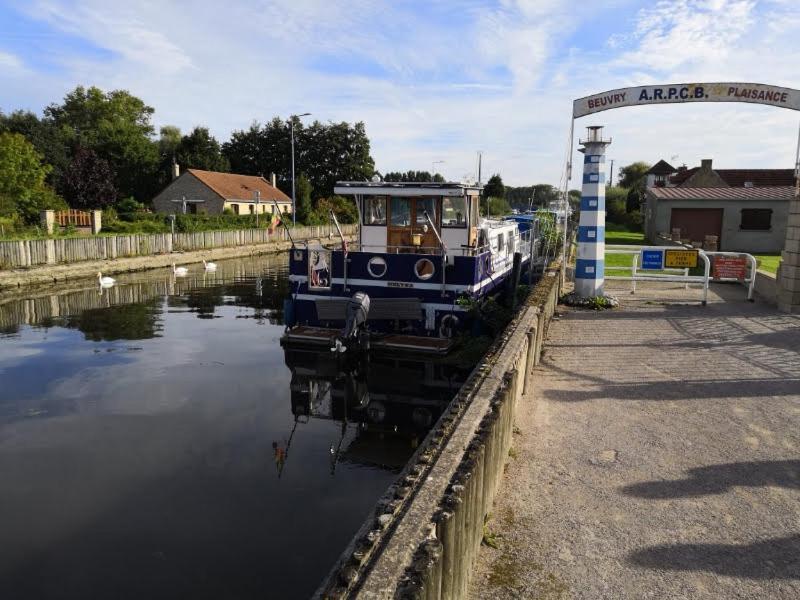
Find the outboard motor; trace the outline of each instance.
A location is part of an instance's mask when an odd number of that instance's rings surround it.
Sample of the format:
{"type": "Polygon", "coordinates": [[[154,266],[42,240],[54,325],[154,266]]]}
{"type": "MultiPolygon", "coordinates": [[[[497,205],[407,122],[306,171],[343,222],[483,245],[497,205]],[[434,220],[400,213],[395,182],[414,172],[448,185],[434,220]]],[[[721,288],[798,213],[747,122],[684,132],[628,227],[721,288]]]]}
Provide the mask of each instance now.
{"type": "Polygon", "coordinates": [[[348,301],[346,308],[346,320],[344,329],[341,336],[346,340],[357,338],[360,330],[367,321],[370,304],[370,298],[365,292],[356,292],[348,301]]]}
{"type": "Polygon", "coordinates": [[[366,322],[368,317],[370,302],[369,296],[363,292],[357,292],[348,300],[345,311],[345,325],[342,331],[341,337],[337,337],[330,351],[340,353],[345,352],[348,348],[342,343],[355,340],[361,342],[366,333],[361,330],[366,322]]]}

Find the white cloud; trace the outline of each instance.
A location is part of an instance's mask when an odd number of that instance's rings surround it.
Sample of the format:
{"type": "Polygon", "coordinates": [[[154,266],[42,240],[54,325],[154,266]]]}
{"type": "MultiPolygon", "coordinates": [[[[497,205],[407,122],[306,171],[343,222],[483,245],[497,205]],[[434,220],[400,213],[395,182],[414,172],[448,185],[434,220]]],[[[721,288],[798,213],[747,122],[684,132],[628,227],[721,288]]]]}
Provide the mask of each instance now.
{"type": "MultiPolygon", "coordinates": [[[[681,0],[636,8],[631,0],[616,0],[612,5],[575,7],[564,0],[471,0],[413,4],[383,1],[265,0],[229,4],[200,0],[189,10],[181,2],[149,2],[120,5],[99,1],[40,0],[27,14],[107,51],[103,57],[73,50],[62,53],[60,73],[7,74],[0,54],[0,84],[27,103],[34,92],[44,106],[79,83],[131,90],[155,108],[157,125],[173,123],[185,129],[204,123],[221,139],[252,121],[307,111],[320,121],[365,120],[379,170],[429,168],[432,160],[444,160],[443,173],[454,180],[475,170],[475,151],[485,151],[485,172],[500,171],[508,183],[557,182],[563,166],[572,99],[605,89],[656,82],[719,80],[755,80],[798,88],[795,60],[800,48],[796,34],[800,11],[795,2],[779,0],[757,4],[749,0],[681,0]]],[[[756,106],[717,106],[616,110],[597,116],[615,139],[610,151],[620,163],[677,154],[689,162],[706,155],[731,166],[783,166],[791,163],[796,116],[756,106]],[[759,123],[770,126],[768,137],[759,123]]]]}
{"type": "Polygon", "coordinates": [[[0,51],[0,70],[18,70],[23,68],[23,64],[19,57],[7,52],[0,51]]]}

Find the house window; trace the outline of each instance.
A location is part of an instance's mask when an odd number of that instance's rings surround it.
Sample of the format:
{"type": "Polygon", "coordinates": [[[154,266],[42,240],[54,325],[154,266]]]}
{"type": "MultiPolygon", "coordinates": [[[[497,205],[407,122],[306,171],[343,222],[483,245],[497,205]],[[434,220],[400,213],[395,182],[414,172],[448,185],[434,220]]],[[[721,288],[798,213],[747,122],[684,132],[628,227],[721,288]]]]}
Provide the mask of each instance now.
{"type": "Polygon", "coordinates": [[[386,226],[386,212],[387,198],[384,196],[377,196],[373,197],[367,197],[364,201],[364,225],[375,225],[386,226]]]}
{"type": "Polygon", "coordinates": [[[740,229],[742,230],[763,231],[771,229],[771,225],[772,209],[741,209],[741,220],[740,229]]]}
{"type": "Polygon", "coordinates": [[[231,206],[233,210],[234,214],[238,215],[239,213],[239,205],[237,204],[232,204],[231,206]]]}
{"type": "Polygon", "coordinates": [[[451,228],[462,228],[466,227],[466,199],[463,197],[444,197],[442,207],[442,227],[451,228]]]}
{"type": "Polygon", "coordinates": [[[254,214],[254,205],[250,204],[249,206],[249,210],[250,214],[254,214]]]}

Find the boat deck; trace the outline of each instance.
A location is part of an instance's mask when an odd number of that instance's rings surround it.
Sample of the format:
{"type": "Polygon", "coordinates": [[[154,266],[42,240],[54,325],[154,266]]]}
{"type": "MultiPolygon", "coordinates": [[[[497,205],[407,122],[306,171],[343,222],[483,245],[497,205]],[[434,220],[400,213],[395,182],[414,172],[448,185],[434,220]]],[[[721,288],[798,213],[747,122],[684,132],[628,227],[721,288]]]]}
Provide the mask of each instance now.
{"type": "MultiPolygon", "coordinates": [[[[416,354],[427,354],[444,355],[449,351],[453,340],[442,338],[392,334],[373,334],[370,339],[370,350],[379,350],[412,352],[416,354]]],[[[284,334],[280,341],[281,345],[285,347],[332,347],[334,338],[341,333],[339,329],[305,326],[296,326],[284,334]]]]}

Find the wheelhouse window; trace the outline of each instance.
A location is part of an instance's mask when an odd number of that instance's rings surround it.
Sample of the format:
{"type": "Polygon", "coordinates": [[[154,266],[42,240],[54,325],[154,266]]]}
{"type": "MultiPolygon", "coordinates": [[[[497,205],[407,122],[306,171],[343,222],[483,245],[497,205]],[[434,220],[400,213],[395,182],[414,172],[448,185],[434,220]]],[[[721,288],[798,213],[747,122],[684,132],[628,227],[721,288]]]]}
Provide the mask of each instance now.
{"type": "Polygon", "coordinates": [[[449,228],[466,228],[467,209],[466,199],[463,197],[444,197],[442,204],[442,227],[449,228]]]}
{"type": "Polygon", "coordinates": [[[496,249],[498,253],[502,252],[504,243],[504,235],[503,233],[499,233],[496,239],[496,249]]]}
{"type": "Polygon", "coordinates": [[[365,198],[364,203],[364,225],[372,225],[385,226],[387,222],[387,198],[384,196],[375,196],[365,198]]]}
{"type": "Polygon", "coordinates": [[[391,197],[391,225],[395,227],[405,227],[411,225],[411,199],[399,197],[391,197]]]}
{"type": "Polygon", "coordinates": [[[428,222],[425,216],[426,211],[435,225],[437,221],[436,210],[436,198],[420,198],[416,200],[416,224],[419,225],[427,224],[428,222]]]}
{"type": "Polygon", "coordinates": [[[741,209],[741,218],[740,229],[745,230],[762,231],[771,229],[771,225],[772,209],[741,209]]]}

